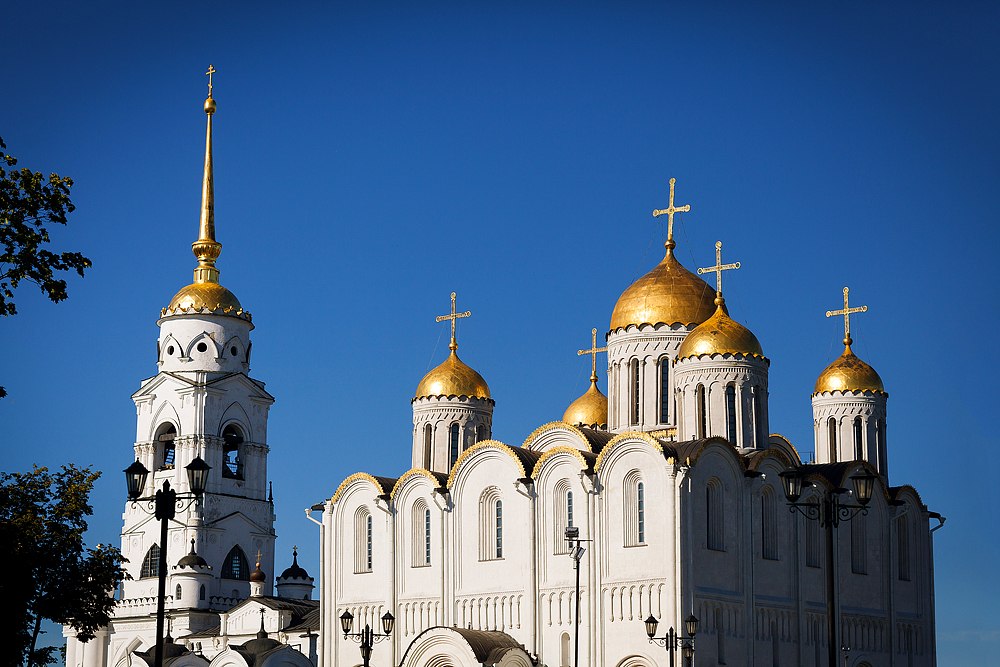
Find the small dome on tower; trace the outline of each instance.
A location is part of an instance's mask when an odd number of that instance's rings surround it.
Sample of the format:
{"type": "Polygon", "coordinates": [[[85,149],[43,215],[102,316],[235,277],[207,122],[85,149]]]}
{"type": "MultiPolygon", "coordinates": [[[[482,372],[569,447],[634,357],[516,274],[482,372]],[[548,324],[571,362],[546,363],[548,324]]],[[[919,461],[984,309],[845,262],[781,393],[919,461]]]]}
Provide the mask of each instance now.
{"type": "Polygon", "coordinates": [[[305,579],[309,578],[308,572],[297,563],[297,548],[293,548],[293,561],[292,565],[282,572],[279,578],[282,579],[290,579],[292,578],[305,579]]]}
{"type": "Polygon", "coordinates": [[[764,357],[760,343],[751,331],[731,318],[726,310],[724,299],[720,296],[715,301],[717,306],[714,314],[687,334],[679,349],[677,358],[682,359],[695,356],[718,354],[728,354],[760,357],[764,357]]]}
{"type": "Polygon", "coordinates": [[[814,391],[814,395],[828,392],[863,392],[886,393],[881,378],[873,368],[854,354],[848,338],[843,354],[827,367],[820,375],[817,380],[814,391]]]}
{"type": "Polygon", "coordinates": [[[196,553],[195,548],[195,541],[192,537],[191,542],[191,549],[189,553],[181,558],[177,563],[177,567],[204,568],[208,568],[209,566],[205,559],[196,553]]]}
{"type": "Polygon", "coordinates": [[[658,265],[627,288],[618,299],[612,314],[610,325],[611,330],[624,329],[630,325],[655,324],[670,324],[697,325],[712,316],[714,292],[710,285],[683,267],[673,255],[675,243],[672,239],[667,241],[665,257],[658,265]]]}
{"type": "Polygon", "coordinates": [[[480,374],[459,359],[453,348],[448,358],[441,364],[427,373],[419,383],[415,393],[415,399],[428,397],[445,396],[466,396],[475,398],[490,399],[490,391],[486,382],[480,374]]]}
{"type": "Polygon", "coordinates": [[[592,379],[591,385],[586,392],[570,404],[561,420],[569,424],[603,430],[607,429],[608,409],[608,399],[598,388],[596,379],[592,379]]]}
{"type": "Polygon", "coordinates": [[[259,560],[258,559],[255,569],[250,573],[249,578],[250,582],[258,583],[262,583],[266,581],[266,575],[261,568],[259,560]]]}
{"type": "Polygon", "coordinates": [[[237,315],[237,311],[242,315],[242,307],[236,296],[228,289],[217,283],[205,282],[189,284],[175,294],[166,309],[166,315],[189,310],[214,312],[221,311],[226,314],[237,315]]]}

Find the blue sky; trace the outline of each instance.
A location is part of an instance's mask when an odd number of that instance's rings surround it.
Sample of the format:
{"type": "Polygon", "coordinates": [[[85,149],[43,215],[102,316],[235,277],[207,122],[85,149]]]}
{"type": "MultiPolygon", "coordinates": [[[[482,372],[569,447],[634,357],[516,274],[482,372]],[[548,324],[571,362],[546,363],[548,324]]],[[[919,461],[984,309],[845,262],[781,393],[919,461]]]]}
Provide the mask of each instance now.
{"type": "Polygon", "coordinates": [[[318,571],[317,532],[301,509],[329,496],[343,477],[358,470],[391,475],[405,471],[410,459],[410,397],[421,376],[447,354],[447,326],[433,323],[454,289],[474,317],[460,322],[461,356],[487,378],[497,402],[494,435],[516,445],[586,389],[590,360],[576,356],[594,326],[605,332],[617,295],[661,258],[665,229],[649,212],[665,205],[667,178],[678,178],[678,202],[693,206],[677,223],[678,256],[688,268],[712,265],[715,240],[744,268],[725,277],[730,313],[755,331],[770,359],[771,426],[805,451],[812,450],[809,395],[817,374],[840,352],[841,323],[822,314],[840,306],[843,285],[870,311],[854,319],[855,351],[880,371],[889,392],[889,458],[892,483],[910,483],[949,523],[935,535],[940,664],[978,666],[1000,649],[995,427],[997,283],[991,262],[998,247],[994,193],[1000,170],[998,8],[985,3],[686,3],[239,3],[18,3],[6,10],[0,134],[25,165],[74,177],[76,211],[55,245],[84,251],[95,263],[85,279],[70,279],[70,300],[54,306],[28,285],[17,292],[19,315],[0,322],[0,381],[12,395],[0,402],[2,469],[78,462],[107,471],[94,494],[91,542],[118,541],[124,487],[120,470],[130,463],[135,424],[130,394],[155,370],[156,315],[190,278],[198,218],[206,64],[216,65],[216,189],[222,280],[255,316],[253,373],[276,397],[269,433],[280,554],[299,543],[304,567],[318,571]]]}

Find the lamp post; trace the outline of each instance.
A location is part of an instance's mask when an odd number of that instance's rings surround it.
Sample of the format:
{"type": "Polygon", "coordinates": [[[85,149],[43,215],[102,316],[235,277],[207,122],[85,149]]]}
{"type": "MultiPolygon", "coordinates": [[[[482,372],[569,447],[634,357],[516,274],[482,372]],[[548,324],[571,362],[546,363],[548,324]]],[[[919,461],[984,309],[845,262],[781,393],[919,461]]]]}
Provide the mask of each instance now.
{"type": "Polygon", "coordinates": [[[675,667],[675,650],[680,649],[685,665],[690,666],[693,660],[695,636],[698,629],[699,621],[692,613],[684,622],[686,637],[677,634],[671,625],[666,635],[659,638],[655,636],[658,624],[658,620],[651,615],[644,621],[649,642],[664,646],[669,653],[669,667],[675,667]]]}
{"type": "Polygon", "coordinates": [[[579,527],[570,526],[565,529],[565,540],[571,544],[569,555],[574,560],[575,578],[575,615],[574,648],[574,667],[579,667],[579,636],[580,614],[580,562],[586,550],[586,548],[580,543],[592,541],[579,538],[579,527]]]}
{"type": "Polygon", "coordinates": [[[834,566],[833,532],[841,523],[852,520],[859,514],[867,515],[876,477],[867,471],[850,477],[857,504],[841,502],[839,496],[848,490],[843,488],[830,489],[818,501],[800,502],[805,474],[801,469],[792,469],[779,473],[787,503],[791,512],[798,512],[809,519],[819,521],[820,526],[825,528],[826,576],[828,632],[828,667],[839,667],[838,636],[838,619],[836,613],[836,584],[834,566]]]}
{"type": "Polygon", "coordinates": [[[149,471],[137,460],[125,470],[128,497],[132,502],[132,508],[138,507],[148,514],[152,514],[160,523],[160,532],[158,566],[158,588],[156,622],[156,641],[154,657],[154,667],[163,667],[163,633],[167,564],[167,544],[168,522],[174,519],[177,511],[183,511],[200,502],[205,490],[210,466],[199,457],[195,457],[185,468],[191,493],[178,493],[172,489],[168,480],[164,480],[163,487],[152,496],[142,497],[149,471]]]}
{"type": "Polygon", "coordinates": [[[394,617],[388,610],[381,618],[383,633],[375,633],[367,623],[359,633],[352,633],[353,615],[346,610],[340,617],[341,626],[345,639],[349,637],[359,644],[364,667],[369,667],[372,650],[374,644],[390,637],[394,626],[394,617]]]}

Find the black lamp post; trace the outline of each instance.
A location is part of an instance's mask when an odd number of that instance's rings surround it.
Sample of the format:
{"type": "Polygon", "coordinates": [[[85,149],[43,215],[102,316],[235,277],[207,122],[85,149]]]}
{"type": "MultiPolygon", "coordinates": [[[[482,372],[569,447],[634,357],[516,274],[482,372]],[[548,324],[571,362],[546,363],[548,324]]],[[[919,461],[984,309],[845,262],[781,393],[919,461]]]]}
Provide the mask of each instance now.
{"type": "Polygon", "coordinates": [[[381,618],[383,634],[374,632],[368,624],[358,633],[351,633],[354,616],[347,610],[340,617],[341,626],[345,639],[349,637],[359,644],[364,667],[369,667],[372,650],[374,644],[390,637],[394,626],[394,617],[388,610],[381,618]]]}
{"type": "Polygon", "coordinates": [[[695,636],[698,630],[699,621],[692,613],[684,622],[684,629],[687,636],[678,635],[671,626],[666,635],[659,638],[655,637],[658,624],[658,620],[651,615],[644,621],[649,642],[664,646],[668,650],[670,667],[675,667],[675,650],[680,649],[685,665],[691,665],[693,659],[695,636]]]}
{"type": "Polygon", "coordinates": [[[825,530],[827,608],[828,628],[828,667],[839,667],[838,632],[838,619],[836,615],[836,585],[834,561],[833,531],[843,522],[850,521],[859,514],[867,515],[868,511],[867,507],[872,497],[876,476],[868,472],[851,476],[853,491],[857,504],[841,502],[839,496],[848,490],[843,488],[830,489],[818,501],[800,502],[805,473],[798,468],[779,473],[787,502],[791,512],[797,511],[810,520],[817,520],[825,530]]]}
{"type": "Polygon", "coordinates": [[[158,567],[158,590],[156,620],[156,643],[154,657],[154,667],[163,667],[163,634],[167,563],[167,544],[168,522],[174,519],[177,511],[183,511],[195,504],[199,504],[205,490],[210,466],[197,456],[185,467],[191,492],[179,494],[172,489],[168,480],[164,481],[162,489],[155,492],[155,496],[141,497],[149,472],[138,460],[125,469],[128,496],[132,503],[132,507],[138,507],[151,514],[160,522],[160,533],[158,567]]]}
{"type": "Polygon", "coordinates": [[[592,541],[579,538],[579,527],[570,526],[565,529],[565,539],[570,545],[570,550],[569,554],[574,561],[575,577],[575,616],[574,651],[574,667],[579,667],[579,636],[580,614],[580,563],[585,552],[586,548],[581,543],[592,541]]]}

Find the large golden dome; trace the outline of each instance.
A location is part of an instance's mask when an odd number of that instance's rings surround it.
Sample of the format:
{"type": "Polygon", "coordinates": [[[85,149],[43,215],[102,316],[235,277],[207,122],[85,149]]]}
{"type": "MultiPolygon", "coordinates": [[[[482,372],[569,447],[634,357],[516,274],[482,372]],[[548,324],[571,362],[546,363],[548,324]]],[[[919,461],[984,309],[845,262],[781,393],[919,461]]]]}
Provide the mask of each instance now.
{"type": "Polygon", "coordinates": [[[714,314],[687,334],[679,349],[677,358],[682,359],[693,356],[720,354],[737,354],[764,358],[760,343],[754,334],[747,328],[730,318],[725,308],[724,301],[720,296],[716,301],[717,307],[714,314]]]}
{"type": "Polygon", "coordinates": [[[233,315],[243,312],[240,302],[232,292],[220,284],[213,282],[196,283],[185,286],[175,294],[166,309],[166,314],[182,313],[191,309],[197,312],[207,311],[212,312],[222,311],[233,315]]]}
{"type": "Polygon", "coordinates": [[[447,396],[465,396],[483,399],[490,399],[489,387],[483,377],[476,371],[460,360],[453,348],[448,358],[441,364],[427,373],[419,383],[415,393],[415,399],[428,397],[447,396]]]}
{"type": "Polygon", "coordinates": [[[829,392],[863,392],[886,393],[881,378],[873,368],[854,354],[849,343],[846,343],[844,352],[819,375],[815,386],[814,395],[829,392]]]}
{"type": "Polygon", "coordinates": [[[667,250],[664,259],[648,273],[640,278],[625,290],[616,303],[611,319],[610,327],[612,331],[625,328],[630,325],[655,324],[671,324],[696,325],[708,319],[713,314],[715,292],[707,283],[683,267],[673,255],[674,242],[670,239],[666,245],[667,250]]]}
{"type": "Polygon", "coordinates": [[[607,429],[608,399],[597,387],[596,378],[592,378],[591,384],[586,392],[570,404],[564,414],[562,421],[575,426],[583,426],[598,429],[607,429]]]}

